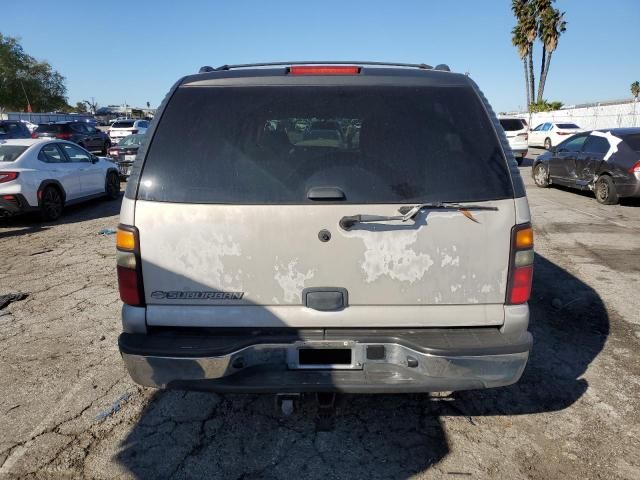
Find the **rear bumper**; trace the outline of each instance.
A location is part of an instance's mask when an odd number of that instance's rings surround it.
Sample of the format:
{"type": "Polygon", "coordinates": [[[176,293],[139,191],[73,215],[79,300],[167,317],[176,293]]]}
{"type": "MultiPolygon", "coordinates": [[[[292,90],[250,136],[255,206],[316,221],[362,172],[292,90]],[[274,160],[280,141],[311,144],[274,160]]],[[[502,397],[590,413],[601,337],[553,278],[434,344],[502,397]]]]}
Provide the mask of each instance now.
{"type": "Polygon", "coordinates": [[[23,213],[34,209],[30,206],[24,196],[20,194],[5,195],[13,198],[5,198],[5,196],[0,196],[0,217],[5,216],[10,216],[23,213]]]}
{"type": "MultiPolygon", "coordinates": [[[[620,197],[640,197],[640,178],[637,178],[634,180],[623,183],[618,183],[616,180],[616,188],[617,192],[620,197]]],[[[636,173],[635,176],[640,177],[640,174],[636,173]]]]}
{"type": "Polygon", "coordinates": [[[153,387],[251,393],[285,393],[337,391],[355,393],[388,393],[450,391],[499,387],[517,382],[526,365],[533,338],[529,333],[505,334],[494,328],[450,329],[355,330],[333,329],[305,331],[289,329],[276,332],[258,332],[245,330],[206,334],[161,332],[146,335],[123,333],[119,339],[120,352],[131,376],[138,384],[153,387]],[[299,354],[302,349],[350,349],[350,360],[339,365],[306,365],[299,354]]]}
{"type": "Polygon", "coordinates": [[[519,157],[525,157],[528,152],[528,147],[523,147],[525,148],[512,148],[512,149],[514,156],[519,157]]]}

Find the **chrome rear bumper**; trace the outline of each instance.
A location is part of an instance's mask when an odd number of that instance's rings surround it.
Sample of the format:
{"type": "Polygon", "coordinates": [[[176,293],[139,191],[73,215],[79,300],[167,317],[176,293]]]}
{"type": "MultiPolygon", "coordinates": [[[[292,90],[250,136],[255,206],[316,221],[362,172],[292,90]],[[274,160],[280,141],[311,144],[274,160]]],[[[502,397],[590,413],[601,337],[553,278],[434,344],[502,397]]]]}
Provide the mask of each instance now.
{"type": "Polygon", "coordinates": [[[133,380],[142,385],[159,388],[176,388],[233,392],[273,392],[336,391],[358,393],[450,391],[499,387],[517,382],[526,366],[531,342],[531,335],[525,332],[508,353],[503,345],[493,354],[460,355],[461,351],[451,344],[450,355],[440,349],[436,354],[391,342],[368,343],[349,340],[302,340],[289,343],[263,343],[251,345],[220,355],[212,356],[184,356],[184,352],[177,356],[149,355],[127,352],[121,343],[122,357],[133,380]],[[338,364],[312,365],[301,362],[300,350],[323,349],[348,349],[351,353],[348,361],[338,364]]]}

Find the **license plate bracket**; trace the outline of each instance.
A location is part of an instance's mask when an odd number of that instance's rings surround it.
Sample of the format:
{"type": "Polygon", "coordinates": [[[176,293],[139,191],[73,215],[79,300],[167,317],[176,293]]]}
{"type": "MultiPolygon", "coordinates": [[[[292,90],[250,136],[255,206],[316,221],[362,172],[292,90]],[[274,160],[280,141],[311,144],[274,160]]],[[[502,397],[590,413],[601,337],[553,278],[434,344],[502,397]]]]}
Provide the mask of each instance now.
{"type": "Polygon", "coordinates": [[[333,370],[358,369],[362,369],[364,355],[364,351],[361,345],[348,341],[334,342],[322,342],[315,341],[313,342],[298,342],[288,349],[287,354],[287,361],[289,369],[333,370]]]}

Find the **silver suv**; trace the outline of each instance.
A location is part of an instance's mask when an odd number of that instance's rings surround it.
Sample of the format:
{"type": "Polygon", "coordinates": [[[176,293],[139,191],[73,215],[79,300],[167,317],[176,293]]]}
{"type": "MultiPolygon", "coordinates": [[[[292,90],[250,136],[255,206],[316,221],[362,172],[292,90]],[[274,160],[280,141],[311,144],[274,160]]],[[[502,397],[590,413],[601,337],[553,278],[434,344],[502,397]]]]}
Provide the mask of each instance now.
{"type": "Polygon", "coordinates": [[[482,93],[470,78],[440,66],[358,63],[350,64],[305,63],[203,67],[199,73],[181,78],[168,93],[138,154],[128,185],[117,235],[117,266],[124,330],[119,339],[120,352],[133,380],[145,386],[240,392],[431,392],[497,387],[517,382],[525,367],[533,338],[527,330],[534,253],[529,209],[522,180],[503,131],[482,93]]]}

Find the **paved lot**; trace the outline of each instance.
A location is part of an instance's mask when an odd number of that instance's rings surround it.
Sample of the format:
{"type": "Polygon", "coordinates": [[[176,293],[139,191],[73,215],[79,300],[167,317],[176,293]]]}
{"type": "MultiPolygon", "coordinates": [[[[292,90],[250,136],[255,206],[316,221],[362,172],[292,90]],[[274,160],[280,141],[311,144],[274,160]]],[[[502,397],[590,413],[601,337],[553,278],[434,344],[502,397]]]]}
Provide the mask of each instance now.
{"type": "Polygon", "coordinates": [[[544,190],[532,186],[527,165],[521,168],[527,182],[537,238],[537,257],[532,310],[535,347],[522,381],[512,387],[478,392],[465,392],[442,398],[425,395],[395,396],[344,396],[339,399],[333,431],[317,431],[314,403],[304,402],[302,410],[285,420],[274,414],[272,396],[220,396],[202,393],[160,392],[139,388],[129,380],[118,355],[119,305],[114,272],[114,236],[99,236],[99,230],[117,226],[118,204],[100,201],[69,209],[60,222],[49,225],[22,219],[0,224],[0,294],[21,291],[31,295],[0,312],[0,478],[350,478],[640,478],[640,203],[608,207],[597,204],[591,196],[553,188],[544,190]]]}

